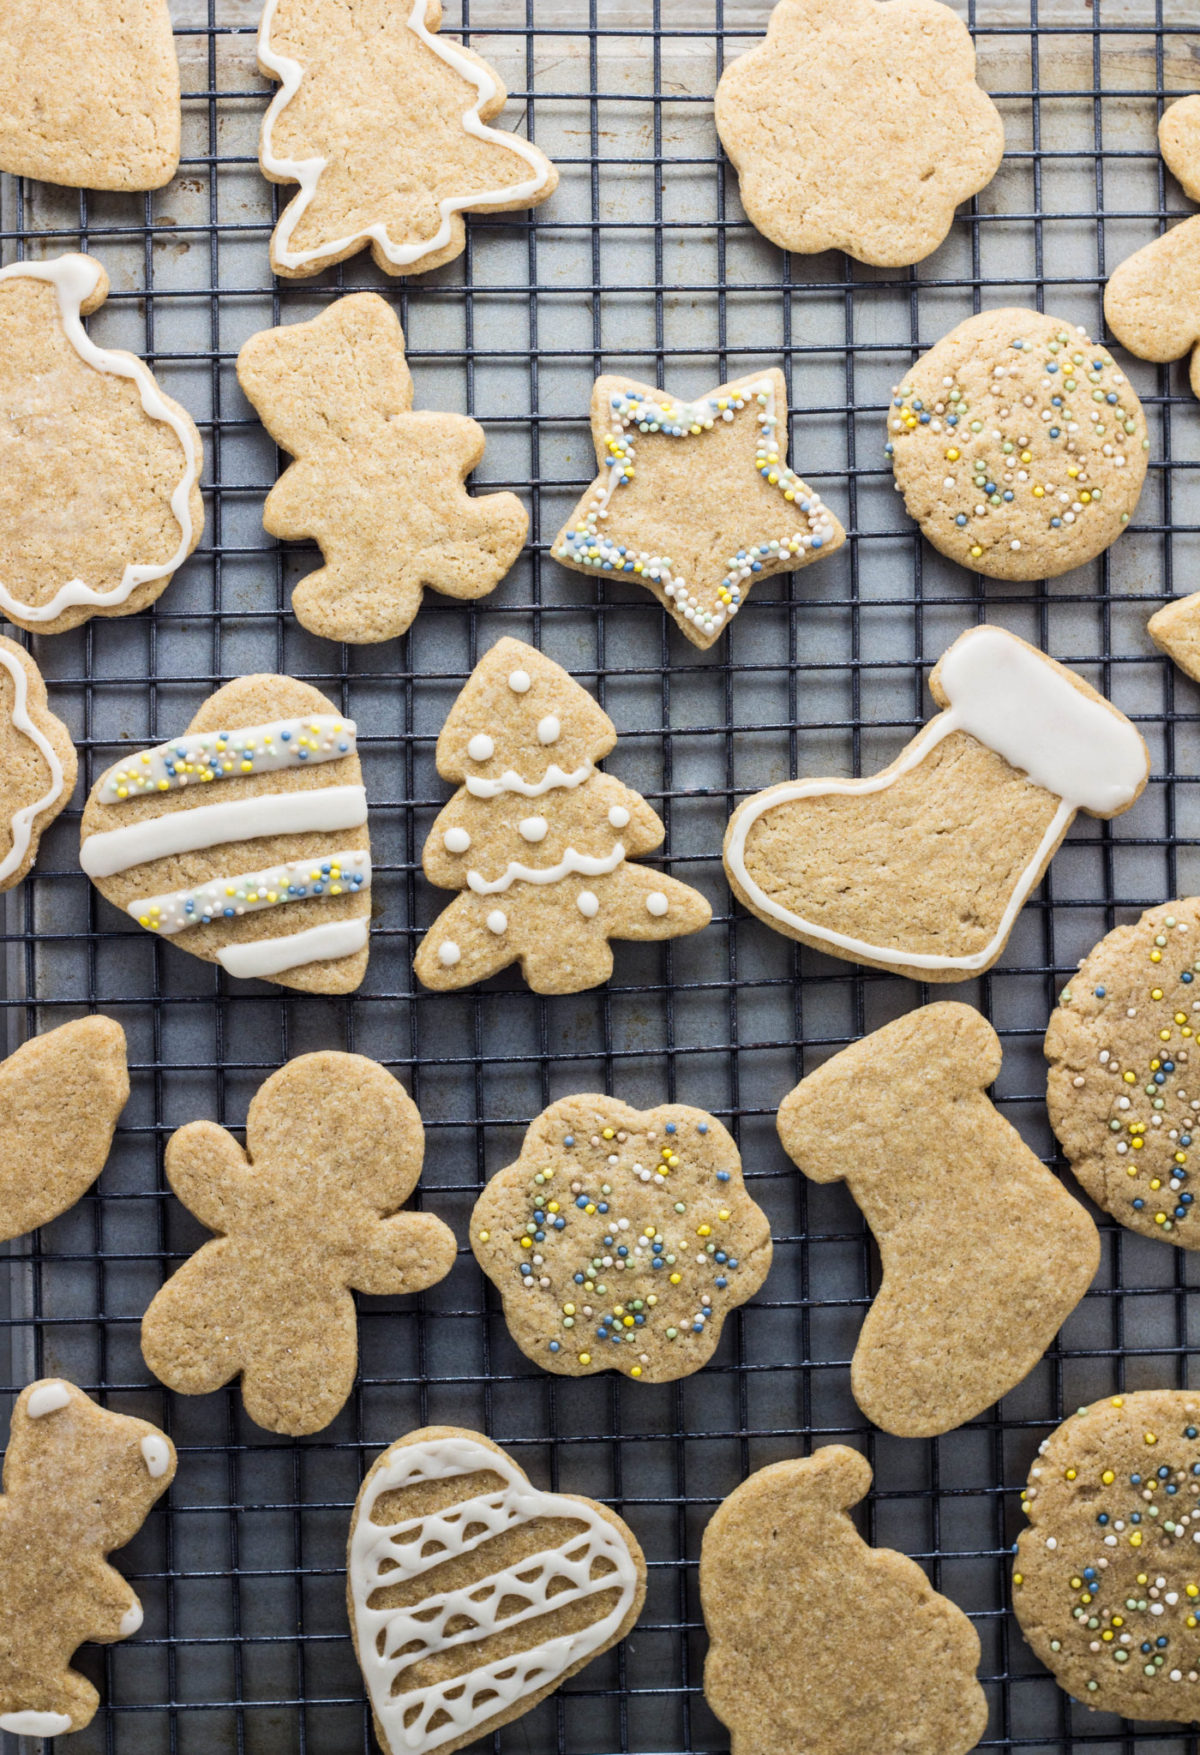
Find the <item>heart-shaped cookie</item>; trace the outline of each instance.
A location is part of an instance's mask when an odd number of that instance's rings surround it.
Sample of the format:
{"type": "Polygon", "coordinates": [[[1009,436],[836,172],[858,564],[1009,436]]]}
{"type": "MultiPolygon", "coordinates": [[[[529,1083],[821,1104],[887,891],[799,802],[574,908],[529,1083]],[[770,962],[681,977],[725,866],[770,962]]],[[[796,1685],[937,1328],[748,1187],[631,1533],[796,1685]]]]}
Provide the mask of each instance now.
{"type": "Polygon", "coordinates": [[[379,1456],[360,1488],[351,1528],[348,1552],[348,1598],[352,1633],[369,1694],[378,1738],[389,1755],[447,1755],[528,1711],[567,1678],[630,1632],[640,1613],[646,1590],[645,1561],[636,1538],[620,1518],[590,1499],[538,1490],[506,1453],[479,1433],[436,1426],[411,1433],[379,1456]]]}
{"type": "Polygon", "coordinates": [[[306,991],[344,994],[360,986],[367,965],[371,875],[366,796],[356,749],[356,728],[317,689],[284,675],[258,675],[239,679],[214,693],[181,736],[154,748],[133,752],[104,773],[92,789],[82,819],[81,864],[103,895],[150,931],[175,938],[181,947],[239,977],[265,979],[306,991]]]}

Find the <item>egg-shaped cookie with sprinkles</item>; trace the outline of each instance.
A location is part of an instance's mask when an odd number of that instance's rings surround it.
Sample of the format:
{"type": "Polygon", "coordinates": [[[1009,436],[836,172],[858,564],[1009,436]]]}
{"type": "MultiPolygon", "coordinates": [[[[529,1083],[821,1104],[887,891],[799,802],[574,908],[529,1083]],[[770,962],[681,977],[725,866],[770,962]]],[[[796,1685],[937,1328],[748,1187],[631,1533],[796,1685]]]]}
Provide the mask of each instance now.
{"type": "Polygon", "coordinates": [[[1061,993],[1046,1034],[1044,1051],[1050,1063],[1047,1102],[1051,1123],[1076,1177],[1093,1200],[1129,1229],[1188,1248],[1200,1248],[1200,1219],[1195,1208],[1196,1171],[1200,1164],[1200,1056],[1195,1035],[1200,1029],[1200,898],[1184,898],[1149,909],[1136,924],[1116,928],[1096,946],[1061,993]]]}
{"type": "Polygon", "coordinates": [[[886,449],[908,511],[937,550],[970,569],[1004,580],[1026,580],[1057,576],[1094,558],[1117,539],[1135,510],[1146,473],[1149,443],[1144,413],[1134,390],[1110,354],[1077,326],[1032,310],[1013,308],[985,312],[961,323],[920,358],[893,391],[886,449]]]}
{"type": "Polygon", "coordinates": [[[1067,1692],[1090,1707],[1138,1720],[1195,1721],[1200,1710],[1200,1391],[1150,1390],[1102,1399],[1070,1416],[1040,1447],[1021,1499],[1030,1521],[1017,1542],[1011,1601],[1027,1642],[1067,1692]]]}
{"type": "Polygon", "coordinates": [[[371,878],[366,795],[356,748],[356,726],[312,686],[282,675],[254,675],[229,683],[210,698],[183,733],[165,743],[125,755],[98,779],[89,797],[82,820],[81,865],[105,897],[140,925],[238,977],[264,979],[309,992],[346,993],[360,986],[367,966],[371,878]]]}
{"type": "Polygon", "coordinates": [[[698,1370],[714,1355],[726,1317],[758,1291],[771,1265],[772,1245],[768,1219],[745,1190],[738,1148],[724,1127],[704,1111],[673,1103],[642,1113],[613,1097],[585,1094],[553,1103],[530,1125],[518,1160],[492,1177],[475,1207],[470,1224],[470,1243],[480,1265],[501,1293],[506,1321],[518,1346],[533,1361],[556,1373],[581,1377],[610,1368],[644,1382],[670,1382],[698,1370]]]}

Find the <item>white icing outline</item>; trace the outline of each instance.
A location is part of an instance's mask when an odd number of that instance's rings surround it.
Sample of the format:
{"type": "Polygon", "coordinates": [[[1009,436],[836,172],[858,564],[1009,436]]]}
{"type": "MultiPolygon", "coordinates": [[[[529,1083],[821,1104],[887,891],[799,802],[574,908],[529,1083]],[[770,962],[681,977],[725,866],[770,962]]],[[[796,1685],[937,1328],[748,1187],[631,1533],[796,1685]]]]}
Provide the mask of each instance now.
{"type": "Polygon", "coordinates": [[[508,864],[504,875],[490,883],[474,870],[468,873],[468,886],[476,895],[487,896],[507,891],[515,880],[539,884],[555,883],[572,874],[594,877],[610,874],[625,860],[625,848],[619,841],[608,856],[587,856],[567,847],[559,864],[543,868],[532,868],[515,861],[508,864]]]}
{"type": "Polygon", "coordinates": [[[349,849],[281,863],[250,872],[221,876],[196,886],[139,898],[126,905],[126,912],[147,930],[169,938],[207,924],[218,923],[226,918],[224,912],[206,917],[199,914],[177,918],[187,901],[196,899],[209,890],[245,885],[260,889],[290,885],[296,877],[307,878],[314,865],[330,864],[342,867],[341,888],[336,894],[326,887],[321,894],[277,895],[274,900],[264,895],[255,900],[228,898],[237,904],[234,918],[243,918],[266,910],[299,902],[336,900],[339,896],[368,893],[372,886],[372,870],[369,851],[349,849]],[[142,921],[141,915],[158,910],[160,921],[142,921]]]}
{"type": "Polygon", "coordinates": [[[356,953],[367,946],[369,926],[367,917],[325,923],[288,935],[227,946],[217,951],[218,962],[233,976],[244,979],[265,978],[311,962],[336,960],[356,953]]]}
{"type": "Polygon", "coordinates": [[[46,1737],[55,1736],[68,1732],[73,1728],[69,1715],[53,1712],[41,1712],[34,1710],[19,1710],[0,1714],[0,1729],[15,1735],[46,1737]]]}
{"type": "Polygon", "coordinates": [[[385,222],[376,221],[354,234],[303,252],[289,250],[290,239],[313,199],[329,159],[288,160],[275,157],[272,144],[274,123],[299,90],[304,76],[303,65],[271,48],[271,31],[279,0],[266,0],[258,36],[257,59],[281,81],[263,120],[259,155],[263,171],[281,181],[296,182],[300,187],[276,226],[273,242],[274,259],[285,268],[297,269],[341,255],[372,241],[396,267],[408,267],[451,243],[453,214],[492,207],[513,208],[530,203],[550,179],[554,167],[534,144],[515,134],[489,127],[481,121],[479,111],[500,89],[489,68],[464,56],[461,47],[429,31],[425,23],[427,0],[415,0],[406,25],[435,54],[477,90],[476,102],[460,118],[466,134],[509,150],[536,170],[534,179],[504,189],[446,197],[438,202],[443,222],[432,239],[409,245],[392,243],[385,222]]]}
{"type": "Polygon", "coordinates": [[[176,554],[163,564],[127,563],[120,584],[108,592],[98,592],[77,578],[62,586],[48,603],[34,607],[15,598],[0,581],[0,608],[16,622],[50,623],[66,610],[78,606],[114,607],[126,601],[140,585],[174,574],[191,553],[193,530],[190,497],[198,476],[199,460],[190,422],[170,407],[148,367],[133,355],[104,349],[92,342],[82,324],[81,304],[95,291],[103,272],[99,264],[76,252],[45,262],[18,262],[0,270],[0,282],[23,277],[47,281],[55,287],[62,325],[68,340],[86,363],[102,373],[133,380],[138,386],[142,408],[148,417],[168,425],[178,439],[185,458],[185,471],[168,504],[182,534],[176,554]]]}
{"type": "Polygon", "coordinates": [[[28,1418],[37,1419],[67,1407],[70,1403],[70,1393],[66,1384],[60,1380],[47,1380],[32,1389],[26,1403],[25,1411],[28,1418]]]}
{"type": "Polygon", "coordinates": [[[552,762],[539,782],[526,782],[515,770],[509,769],[500,777],[493,779],[469,775],[465,779],[466,790],[476,799],[491,800],[505,793],[517,793],[526,798],[540,797],[552,790],[576,788],[587,781],[596,770],[589,760],[568,774],[552,762]]]}
{"type": "Polygon", "coordinates": [[[112,876],[152,860],[210,848],[223,843],[299,833],[340,831],[362,826],[367,820],[366,788],[360,784],[317,788],[301,792],[271,793],[166,813],[142,822],[92,834],[82,842],[80,866],[91,879],[112,876]]]}
{"type": "Polygon", "coordinates": [[[0,646],[0,662],[13,678],[14,698],[11,720],[16,729],[32,741],[49,769],[51,777],[51,789],[38,801],[17,811],[9,821],[13,845],[0,864],[0,883],[8,878],[22,863],[29,848],[38,816],[57,802],[63,793],[65,776],[61,762],[51,742],[34,723],[28,711],[28,677],[24,665],[11,653],[0,646]]]}
{"type": "Polygon", "coordinates": [[[171,1462],[171,1450],[165,1438],[157,1433],[150,1433],[141,1439],[139,1448],[147,1471],[152,1479],[160,1479],[167,1471],[171,1462]]]}
{"type": "Polygon", "coordinates": [[[394,1754],[422,1755],[470,1736],[476,1727],[549,1685],[612,1639],[637,1595],[638,1572],[619,1531],[590,1502],[536,1490],[508,1456],[471,1439],[455,1437],[399,1446],[389,1462],[375,1473],[360,1497],[348,1561],[358,1654],[373,1709],[394,1754]],[[513,1526],[549,1516],[584,1524],[587,1531],[455,1590],[433,1593],[409,1609],[371,1610],[370,1599],[378,1590],[417,1578],[457,1556],[474,1552],[513,1526]],[[487,1640],[491,1634],[608,1590],[618,1595],[609,1613],[582,1628],[425,1687],[392,1692],[404,1671],[433,1653],[487,1640]],[[380,1495],[419,1481],[450,1479],[483,1471],[499,1475],[506,1485],[422,1517],[390,1525],[373,1523],[370,1515],[380,1495]],[[527,1607],[500,1620],[497,1615],[507,1592],[528,1598],[527,1607]],[[615,1569],[592,1581],[590,1568],[602,1556],[615,1569]],[[444,1628],[465,1613],[475,1625],[448,1635],[444,1628]],[[555,1580],[570,1579],[570,1587],[548,1598],[548,1586],[555,1580]],[[444,1713],[447,1720],[430,1732],[429,1720],[444,1713]],[[377,1648],[384,1634],[384,1656],[377,1648]]]}

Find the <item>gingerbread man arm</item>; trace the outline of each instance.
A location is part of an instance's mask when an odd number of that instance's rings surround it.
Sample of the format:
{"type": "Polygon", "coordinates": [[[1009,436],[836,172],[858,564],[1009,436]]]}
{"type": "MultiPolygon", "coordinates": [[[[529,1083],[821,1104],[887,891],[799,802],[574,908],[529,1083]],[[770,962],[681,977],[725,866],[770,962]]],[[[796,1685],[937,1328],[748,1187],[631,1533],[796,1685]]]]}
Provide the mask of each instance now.
{"type": "Polygon", "coordinates": [[[175,1133],[167,1145],[165,1162],[166,1174],[176,1195],[202,1224],[221,1235],[229,1235],[256,1197],[256,1181],[241,1147],[227,1131],[212,1121],[202,1120],[187,1124],[175,1133]]]}
{"type": "Polygon", "coordinates": [[[99,1643],[113,1643],[128,1636],[141,1625],[142,1613],[140,1600],[126,1579],[108,1562],[98,1557],[88,1557],[83,1563],[89,1600],[89,1623],[85,1636],[88,1640],[99,1643]]]}
{"type": "Polygon", "coordinates": [[[382,1220],[372,1220],[364,1229],[362,1245],[357,1259],[351,1266],[348,1284],[361,1292],[376,1295],[408,1294],[418,1292],[442,1279],[453,1267],[457,1246],[452,1230],[432,1214],[404,1211],[382,1220]]]}

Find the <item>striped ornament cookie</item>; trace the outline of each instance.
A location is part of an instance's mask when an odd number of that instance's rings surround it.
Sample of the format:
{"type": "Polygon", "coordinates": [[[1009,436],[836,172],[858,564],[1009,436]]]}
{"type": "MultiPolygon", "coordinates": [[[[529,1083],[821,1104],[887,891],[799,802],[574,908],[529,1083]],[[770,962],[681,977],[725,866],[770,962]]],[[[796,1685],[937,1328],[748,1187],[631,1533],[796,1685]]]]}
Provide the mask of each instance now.
{"type": "Polygon", "coordinates": [[[81,865],[103,895],[140,925],[240,978],[258,978],[310,992],[345,993],[360,986],[367,966],[371,876],[366,795],[356,751],[356,728],[317,689],[283,675],[255,675],[228,684],[211,697],[183,734],[166,743],[126,755],[103,774],[92,789],[82,820],[81,865]]]}

